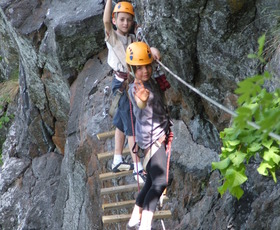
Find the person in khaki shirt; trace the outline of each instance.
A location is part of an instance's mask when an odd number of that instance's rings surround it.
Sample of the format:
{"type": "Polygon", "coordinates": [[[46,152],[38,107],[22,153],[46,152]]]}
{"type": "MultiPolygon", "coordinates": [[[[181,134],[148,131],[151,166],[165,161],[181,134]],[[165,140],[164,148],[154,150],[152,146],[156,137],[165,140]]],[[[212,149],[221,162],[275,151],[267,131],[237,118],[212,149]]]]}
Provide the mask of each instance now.
{"type": "MultiPolygon", "coordinates": [[[[145,175],[141,161],[132,151],[134,144],[133,129],[135,122],[135,117],[130,111],[130,105],[126,90],[124,90],[124,85],[127,81],[127,70],[125,60],[125,51],[128,45],[136,40],[134,34],[129,34],[134,22],[134,9],[130,2],[120,2],[115,5],[112,15],[112,22],[111,19],[112,0],[107,0],[104,11],[103,21],[105,30],[105,39],[108,50],[108,63],[114,71],[114,76],[112,84],[112,90],[114,95],[118,92],[123,91],[119,101],[117,110],[113,118],[113,123],[116,128],[115,135],[115,142],[114,157],[112,165],[112,171],[115,172],[134,169],[133,174],[135,179],[141,183],[145,183],[145,175]],[[125,140],[125,136],[127,136],[129,149],[134,163],[133,166],[123,160],[122,156],[125,140]],[[116,27],[115,31],[112,24],[113,23],[116,27]]],[[[156,48],[152,48],[152,51],[155,58],[160,58],[160,53],[156,48]]]]}

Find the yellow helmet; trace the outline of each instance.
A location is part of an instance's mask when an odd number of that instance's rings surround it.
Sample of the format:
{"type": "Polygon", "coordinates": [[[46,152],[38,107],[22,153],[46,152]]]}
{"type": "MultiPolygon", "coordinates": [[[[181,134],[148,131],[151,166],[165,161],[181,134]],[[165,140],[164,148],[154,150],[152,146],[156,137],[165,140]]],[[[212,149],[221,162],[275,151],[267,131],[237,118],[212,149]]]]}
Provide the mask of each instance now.
{"type": "Polygon", "coordinates": [[[120,2],[116,4],[113,11],[112,16],[113,18],[114,16],[114,14],[117,13],[121,12],[126,13],[128,13],[134,16],[135,14],[134,15],[134,10],[132,4],[128,2],[120,2]]]}
{"type": "Polygon", "coordinates": [[[136,66],[137,65],[147,65],[152,63],[153,61],[152,54],[150,48],[146,43],[142,42],[133,42],[127,47],[126,52],[126,62],[127,64],[136,66]]]}

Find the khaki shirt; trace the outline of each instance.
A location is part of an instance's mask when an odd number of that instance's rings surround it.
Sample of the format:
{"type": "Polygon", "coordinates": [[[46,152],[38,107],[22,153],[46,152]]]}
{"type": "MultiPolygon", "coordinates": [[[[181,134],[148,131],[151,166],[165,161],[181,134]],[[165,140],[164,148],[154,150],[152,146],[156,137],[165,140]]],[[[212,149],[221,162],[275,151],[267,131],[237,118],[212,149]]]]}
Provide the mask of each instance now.
{"type": "Polygon", "coordinates": [[[105,32],[105,38],[106,44],[108,48],[108,59],[107,61],[110,66],[114,71],[127,72],[126,61],[125,62],[126,54],[126,50],[127,46],[136,40],[135,35],[131,34],[127,36],[123,36],[118,33],[113,29],[111,29],[111,33],[107,35],[105,32]]]}

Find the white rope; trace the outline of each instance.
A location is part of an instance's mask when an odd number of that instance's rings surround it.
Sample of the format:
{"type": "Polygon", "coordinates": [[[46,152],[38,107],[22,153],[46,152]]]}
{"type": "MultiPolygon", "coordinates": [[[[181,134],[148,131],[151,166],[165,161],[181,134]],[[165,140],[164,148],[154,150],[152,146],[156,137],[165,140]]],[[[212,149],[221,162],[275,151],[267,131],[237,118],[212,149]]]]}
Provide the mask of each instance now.
{"type": "MultiPolygon", "coordinates": [[[[179,81],[195,92],[202,97],[219,108],[230,114],[235,117],[237,116],[237,113],[234,112],[224,106],[213,100],[189,84],[183,80],[177,75],[175,74],[167,67],[161,62],[158,60],[156,60],[163,68],[179,81]]],[[[253,122],[247,121],[247,124],[259,130],[261,127],[255,123],[253,122]]],[[[280,136],[274,133],[270,132],[269,135],[271,137],[279,141],[280,141],[280,136]]],[[[262,131],[265,132],[265,131],[266,130],[262,131]]]]}

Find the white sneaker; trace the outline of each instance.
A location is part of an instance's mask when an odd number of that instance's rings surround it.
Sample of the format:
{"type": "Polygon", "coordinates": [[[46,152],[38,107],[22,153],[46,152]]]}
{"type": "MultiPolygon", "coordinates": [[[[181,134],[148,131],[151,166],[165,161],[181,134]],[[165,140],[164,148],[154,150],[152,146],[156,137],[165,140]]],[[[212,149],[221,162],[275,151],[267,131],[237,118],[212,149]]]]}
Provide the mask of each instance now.
{"type": "Polygon", "coordinates": [[[134,171],[133,174],[135,180],[138,181],[139,178],[139,183],[145,183],[146,181],[146,175],[143,170],[142,170],[138,172],[138,176],[137,177],[137,172],[134,171]]]}
{"type": "Polygon", "coordinates": [[[112,171],[115,172],[119,172],[124,171],[133,170],[133,164],[132,164],[125,162],[120,162],[120,163],[116,165],[112,164],[112,171]]]}

